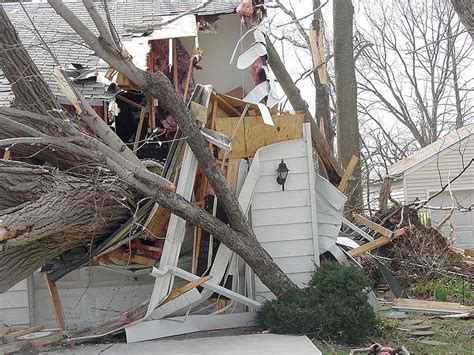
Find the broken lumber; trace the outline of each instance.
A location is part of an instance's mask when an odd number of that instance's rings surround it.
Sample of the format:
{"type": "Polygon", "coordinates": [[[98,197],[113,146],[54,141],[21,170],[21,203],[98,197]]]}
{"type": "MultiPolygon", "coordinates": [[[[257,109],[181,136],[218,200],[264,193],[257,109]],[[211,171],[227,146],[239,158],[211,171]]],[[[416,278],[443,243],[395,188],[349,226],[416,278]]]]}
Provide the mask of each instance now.
{"type": "Polygon", "coordinates": [[[27,347],[31,347],[35,348],[51,344],[61,341],[65,337],[60,333],[54,333],[46,336],[33,339],[29,340],[22,340],[7,344],[3,345],[0,345],[0,354],[6,354],[22,350],[22,349],[27,347]]]}
{"type": "Polygon", "coordinates": [[[49,278],[49,273],[44,274],[45,281],[49,291],[53,305],[55,313],[56,320],[58,327],[62,330],[67,330],[67,327],[62,306],[57,287],[55,282],[52,282],[49,278]]]}
{"type": "Polygon", "coordinates": [[[351,250],[347,253],[352,257],[357,257],[367,252],[380,247],[391,242],[394,238],[403,234],[406,232],[405,228],[398,229],[393,232],[386,228],[374,222],[359,214],[353,214],[354,218],[357,223],[364,225],[381,234],[383,236],[351,250]]]}
{"type": "Polygon", "coordinates": [[[16,339],[16,337],[22,336],[31,333],[36,332],[41,330],[45,327],[43,326],[36,326],[16,331],[10,333],[5,335],[3,338],[5,343],[13,343],[16,339]]]}
{"type": "Polygon", "coordinates": [[[392,308],[401,311],[407,311],[424,313],[445,314],[457,314],[466,313],[474,311],[474,307],[468,307],[464,306],[459,303],[449,302],[429,301],[413,299],[404,299],[398,298],[394,300],[392,308]]]}
{"type": "Polygon", "coordinates": [[[359,224],[362,224],[383,235],[383,236],[392,237],[393,232],[386,228],[374,222],[359,214],[354,214],[353,216],[355,221],[359,224]]]}
{"type": "Polygon", "coordinates": [[[214,276],[210,275],[208,275],[195,280],[194,280],[190,282],[181,288],[173,289],[168,296],[162,301],[160,305],[164,304],[178,297],[196,287],[199,286],[205,282],[209,281],[214,276]]]}
{"type": "Polygon", "coordinates": [[[106,256],[114,258],[120,260],[126,261],[130,263],[148,266],[152,267],[155,266],[156,260],[146,257],[138,255],[130,254],[127,252],[122,251],[122,250],[117,249],[107,254],[106,256]]]}
{"type": "Polygon", "coordinates": [[[8,326],[4,324],[3,324],[1,325],[0,326],[0,339],[1,339],[7,334],[11,331],[11,328],[8,326]]]}
{"type": "Polygon", "coordinates": [[[358,156],[353,155],[346,168],[346,169],[338,186],[338,189],[342,192],[344,192],[347,188],[349,184],[349,182],[353,174],[359,160],[358,156]]]}

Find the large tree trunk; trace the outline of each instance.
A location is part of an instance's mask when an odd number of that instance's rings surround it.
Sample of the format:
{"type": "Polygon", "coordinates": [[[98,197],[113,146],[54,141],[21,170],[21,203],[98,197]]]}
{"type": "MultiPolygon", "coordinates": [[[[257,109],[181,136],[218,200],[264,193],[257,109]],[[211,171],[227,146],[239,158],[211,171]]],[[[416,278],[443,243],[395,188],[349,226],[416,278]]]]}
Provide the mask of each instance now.
{"type": "Polygon", "coordinates": [[[472,0],[451,0],[451,2],[460,19],[460,20],[474,41],[474,6],[472,0]]]}
{"type": "MultiPolygon", "coordinates": [[[[360,145],[359,128],[357,114],[357,88],[353,50],[353,8],[351,0],[334,0],[333,7],[334,42],[335,75],[337,106],[336,110],[337,128],[337,151],[339,160],[345,168],[353,155],[360,157],[360,145]]],[[[349,211],[360,210],[362,207],[362,196],[361,173],[360,163],[358,163],[353,175],[354,181],[351,189],[348,190],[349,199],[346,208],[349,211]]]]}
{"type": "Polygon", "coordinates": [[[87,245],[94,239],[108,236],[125,220],[130,217],[136,193],[114,176],[97,176],[93,179],[85,177],[74,177],[58,172],[54,172],[38,166],[12,161],[0,160],[0,294],[16,283],[64,252],[74,247],[87,245]]]}
{"type": "Polygon", "coordinates": [[[53,110],[61,109],[50,88],[44,80],[36,80],[37,76],[41,75],[26,50],[22,45],[16,31],[11,23],[2,6],[0,6],[0,23],[2,27],[0,31],[0,66],[5,76],[11,85],[12,91],[15,97],[13,105],[17,108],[33,112],[41,113],[45,114],[53,110]]]}

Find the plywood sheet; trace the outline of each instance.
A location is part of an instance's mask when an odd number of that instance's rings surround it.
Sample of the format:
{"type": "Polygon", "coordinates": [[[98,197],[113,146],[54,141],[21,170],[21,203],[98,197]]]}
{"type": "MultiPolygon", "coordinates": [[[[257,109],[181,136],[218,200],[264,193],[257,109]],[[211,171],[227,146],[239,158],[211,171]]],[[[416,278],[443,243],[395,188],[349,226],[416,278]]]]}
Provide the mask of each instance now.
{"type": "MultiPolygon", "coordinates": [[[[234,137],[232,144],[232,149],[228,154],[228,158],[242,158],[253,157],[259,148],[275,143],[285,141],[302,138],[302,125],[304,118],[302,114],[285,114],[272,116],[275,126],[265,125],[261,116],[246,116],[241,123],[234,137]]],[[[231,137],[236,126],[240,119],[239,117],[216,117],[216,130],[221,133],[231,137]]],[[[221,159],[224,152],[220,152],[221,159]]]]}

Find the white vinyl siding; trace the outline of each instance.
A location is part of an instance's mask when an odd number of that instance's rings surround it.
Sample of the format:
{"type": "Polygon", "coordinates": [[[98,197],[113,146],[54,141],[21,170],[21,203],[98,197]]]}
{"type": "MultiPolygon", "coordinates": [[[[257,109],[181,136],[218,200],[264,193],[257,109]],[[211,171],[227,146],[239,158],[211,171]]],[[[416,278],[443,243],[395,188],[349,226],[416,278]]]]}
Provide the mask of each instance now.
{"type": "Polygon", "coordinates": [[[27,279],[23,280],[2,294],[0,296],[0,322],[4,322],[10,325],[29,325],[30,321],[29,316],[29,307],[28,292],[27,279]]]}
{"type": "MultiPolygon", "coordinates": [[[[429,159],[411,171],[405,172],[407,198],[407,202],[412,202],[417,198],[421,200],[427,198],[428,191],[433,191],[441,188],[441,186],[447,183],[449,179],[453,179],[463,168],[474,156],[474,136],[470,136],[459,143],[448,148],[436,156],[429,159]]],[[[454,188],[461,186],[474,190],[474,164],[472,164],[466,172],[451,185],[454,188]]]]}
{"type": "MultiPolygon", "coordinates": [[[[302,139],[274,144],[263,148],[259,151],[260,167],[260,174],[256,186],[252,202],[251,213],[252,225],[258,240],[275,261],[290,278],[300,287],[305,287],[315,269],[314,252],[313,225],[311,205],[310,180],[311,176],[309,169],[313,169],[312,160],[308,158],[306,142],[302,139]],[[275,172],[282,158],[290,170],[283,193],[281,185],[277,185],[275,172]]],[[[275,297],[256,276],[255,287],[257,301],[263,301],[275,297]]]]}

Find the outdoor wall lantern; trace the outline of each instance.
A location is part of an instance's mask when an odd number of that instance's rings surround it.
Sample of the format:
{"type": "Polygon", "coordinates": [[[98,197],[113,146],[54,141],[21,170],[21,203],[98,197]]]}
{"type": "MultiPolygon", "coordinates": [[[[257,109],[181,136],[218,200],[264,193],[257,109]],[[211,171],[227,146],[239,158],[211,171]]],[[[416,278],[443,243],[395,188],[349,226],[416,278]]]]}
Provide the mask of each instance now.
{"type": "Polygon", "coordinates": [[[281,159],[281,162],[278,167],[276,171],[278,175],[277,176],[277,180],[276,180],[279,185],[282,185],[282,191],[285,191],[285,182],[286,182],[289,170],[283,159],[281,159]]]}

